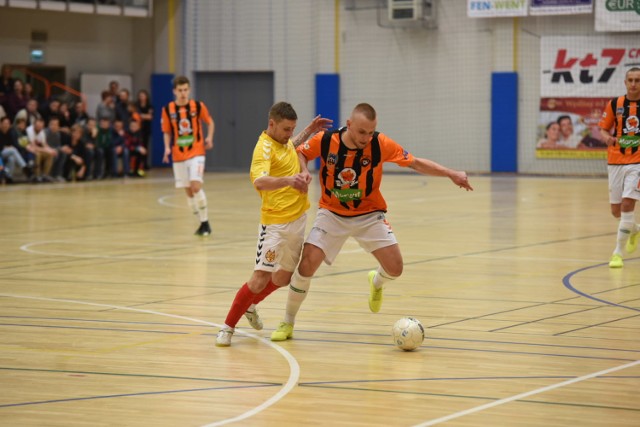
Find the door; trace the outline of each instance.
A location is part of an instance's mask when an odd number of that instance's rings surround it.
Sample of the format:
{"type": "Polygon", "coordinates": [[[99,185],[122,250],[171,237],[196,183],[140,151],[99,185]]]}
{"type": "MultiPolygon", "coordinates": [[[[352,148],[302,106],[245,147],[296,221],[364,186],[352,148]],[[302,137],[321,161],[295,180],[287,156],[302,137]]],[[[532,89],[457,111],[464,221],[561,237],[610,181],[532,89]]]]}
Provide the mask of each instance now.
{"type": "Polygon", "coordinates": [[[197,92],[193,97],[205,103],[215,122],[214,148],[206,153],[206,171],[242,171],[248,173],[250,166],[254,147],[261,132],[267,128],[268,120],[268,112],[274,101],[274,77],[273,72],[195,72],[195,88],[197,92]]]}

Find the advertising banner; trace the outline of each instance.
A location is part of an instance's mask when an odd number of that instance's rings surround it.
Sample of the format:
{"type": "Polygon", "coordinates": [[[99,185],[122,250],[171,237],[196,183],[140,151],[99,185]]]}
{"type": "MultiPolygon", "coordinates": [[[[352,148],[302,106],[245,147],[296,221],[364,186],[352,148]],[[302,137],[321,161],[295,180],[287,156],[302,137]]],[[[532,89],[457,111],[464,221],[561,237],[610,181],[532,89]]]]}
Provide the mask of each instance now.
{"type": "Polygon", "coordinates": [[[601,140],[597,125],[606,102],[625,93],[624,78],[625,73],[629,68],[640,64],[640,44],[637,36],[624,35],[610,36],[561,37],[542,37],[541,42],[541,96],[536,147],[536,157],[541,158],[606,158],[606,146],[601,140]]]}
{"type": "Polygon", "coordinates": [[[595,17],[595,27],[596,31],[605,32],[617,32],[640,31],[640,0],[596,0],[595,17]]]}
{"type": "Polygon", "coordinates": [[[496,17],[506,17],[527,16],[528,4],[528,0],[468,0],[467,12],[467,16],[471,18],[496,17]]]}
{"type": "Polygon", "coordinates": [[[593,13],[593,0],[531,0],[529,11],[530,15],[536,16],[539,15],[558,15],[581,14],[593,13]]]}

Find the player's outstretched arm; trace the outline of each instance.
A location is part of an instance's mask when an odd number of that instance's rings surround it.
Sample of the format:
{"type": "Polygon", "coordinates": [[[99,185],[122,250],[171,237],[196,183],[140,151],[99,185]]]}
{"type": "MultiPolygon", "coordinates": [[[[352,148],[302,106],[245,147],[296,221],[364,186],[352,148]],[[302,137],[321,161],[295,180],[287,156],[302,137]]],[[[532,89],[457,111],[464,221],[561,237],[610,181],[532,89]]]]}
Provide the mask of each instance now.
{"type": "Polygon", "coordinates": [[[469,183],[467,174],[463,171],[459,171],[451,169],[430,160],[416,157],[409,167],[413,169],[420,174],[427,175],[447,177],[456,185],[469,191],[473,191],[472,187],[469,183]]]}
{"type": "Polygon", "coordinates": [[[333,122],[334,121],[328,118],[321,117],[321,115],[317,115],[304,130],[294,137],[292,141],[295,147],[299,146],[301,144],[310,138],[316,133],[320,131],[326,130],[330,128],[333,122]]]}

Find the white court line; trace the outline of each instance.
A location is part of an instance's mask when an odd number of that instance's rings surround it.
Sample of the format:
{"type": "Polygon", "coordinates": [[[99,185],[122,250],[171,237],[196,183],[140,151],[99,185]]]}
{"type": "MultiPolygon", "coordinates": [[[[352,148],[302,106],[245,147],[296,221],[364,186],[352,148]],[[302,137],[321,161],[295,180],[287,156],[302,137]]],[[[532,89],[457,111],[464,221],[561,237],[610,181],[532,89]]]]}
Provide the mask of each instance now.
{"type": "Polygon", "coordinates": [[[551,390],[569,385],[613,372],[629,368],[640,364],[640,360],[639,360],[593,373],[548,386],[540,388],[513,396],[502,399],[473,408],[455,413],[436,419],[419,424],[417,424],[413,427],[423,427],[435,425],[444,422],[497,406],[551,390]]]}
{"type": "MultiPolygon", "coordinates": [[[[290,376],[280,391],[261,404],[242,414],[234,417],[204,425],[203,427],[212,427],[219,426],[243,420],[252,416],[258,413],[279,401],[291,391],[296,385],[300,376],[300,367],[295,358],[287,351],[278,345],[273,344],[271,341],[256,335],[236,329],[236,333],[255,339],[271,347],[279,352],[288,362],[290,369],[290,376]]],[[[0,297],[4,297],[36,300],[45,301],[71,303],[133,311],[180,319],[216,327],[222,327],[222,325],[194,318],[148,310],[105,304],[74,300],[7,294],[0,294],[0,297]]],[[[233,351],[228,349],[224,350],[220,351],[233,351]]]]}
{"type": "Polygon", "coordinates": [[[172,203],[167,201],[167,199],[179,197],[176,195],[165,195],[159,198],[158,198],[157,202],[161,205],[162,205],[175,208],[179,208],[188,209],[188,205],[186,203],[177,205],[179,204],[172,203]]]}

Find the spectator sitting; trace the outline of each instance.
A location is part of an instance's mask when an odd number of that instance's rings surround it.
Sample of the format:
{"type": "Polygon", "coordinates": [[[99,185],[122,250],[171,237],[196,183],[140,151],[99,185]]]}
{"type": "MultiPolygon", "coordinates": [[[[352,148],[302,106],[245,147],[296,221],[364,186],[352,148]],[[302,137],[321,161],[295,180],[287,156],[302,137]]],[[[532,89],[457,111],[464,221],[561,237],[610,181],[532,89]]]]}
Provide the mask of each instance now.
{"type": "Polygon", "coordinates": [[[50,175],[51,170],[56,154],[55,150],[48,146],[44,129],[44,120],[40,118],[31,126],[27,127],[26,132],[29,140],[29,144],[26,149],[35,156],[35,163],[33,180],[36,182],[52,182],[53,180],[50,175]]]}
{"type": "Polygon", "coordinates": [[[37,100],[33,99],[29,99],[27,102],[26,107],[17,112],[16,116],[14,118],[14,123],[18,118],[23,118],[27,121],[27,126],[32,126],[35,122],[36,118],[42,117],[38,110],[38,104],[37,100]]]}
{"type": "Polygon", "coordinates": [[[84,128],[86,127],[89,120],[89,117],[85,109],[85,103],[81,101],[77,101],[75,105],[71,116],[72,124],[80,124],[84,128]]]}
{"type": "Polygon", "coordinates": [[[138,176],[143,177],[145,176],[144,167],[147,151],[145,147],[139,122],[135,120],[131,120],[129,127],[129,131],[126,133],[125,138],[126,145],[131,157],[131,176],[138,176]]]}
{"type": "Polygon", "coordinates": [[[54,98],[49,101],[48,105],[44,105],[40,111],[43,118],[45,122],[45,126],[48,126],[49,121],[52,116],[58,116],[60,113],[60,100],[54,98]]]}
{"type": "Polygon", "coordinates": [[[72,115],[69,108],[69,104],[65,102],[61,102],[60,104],[58,116],[59,118],[60,131],[68,135],[70,134],[70,130],[72,123],[73,125],[73,120],[72,115]]]}
{"type": "Polygon", "coordinates": [[[124,125],[121,120],[116,119],[114,122],[112,132],[113,153],[112,172],[112,176],[127,176],[129,173],[129,151],[125,142],[125,134],[124,125]],[[118,159],[122,159],[122,168],[119,167],[118,159]]]}
{"type": "Polygon", "coordinates": [[[96,112],[96,119],[99,123],[103,119],[107,119],[110,126],[115,119],[115,110],[113,97],[109,91],[103,91],[101,95],[101,103],[97,105],[96,112]]]}
{"type": "Polygon", "coordinates": [[[103,162],[103,157],[98,157],[99,154],[97,148],[97,138],[98,130],[95,118],[88,118],[87,121],[86,126],[83,126],[83,140],[85,147],[86,154],[85,159],[85,163],[87,167],[86,176],[86,180],[97,179],[99,178],[97,171],[97,162],[103,162]]]}
{"type": "Polygon", "coordinates": [[[99,126],[96,135],[96,150],[94,164],[95,162],[95,176],[100,179],[103,179],[111,175],[112,171],[113,155],[113,136],[109,119],[107,118],[103,118],[99,120],[99,126]]]}
{"type": "Polygon", "coordinates": [[[63,145],[61,149],[66,154],[66,158],[63,175],[67,181],[71,181],[75,178],[77,180],[85,180],[87,168],[85,160],[86,156],[85,145],[83,141],[83,135],[84,131],[81,125],[75,124],[71,126],[70,139],[67,144],[63,145]]]}
{"type": "Polygon", "coordinates": [[[58,116],[52,116],[46,129],[45,132],[47,144],[51,149],[55,151],[54,160],[50,175],[54,179],[58,181],[64,181],[63,173],[63,169],[66,162],[67,154],[62,150],[62,146],[68,144],[68,135],[64,133],[60,130],[60,121],[58,116]]]}
{"type": "Polygon", "coordinates": [[[30,179],[31,171],[20,152],[16,133],[12,131],[11,120],[7,117],[0,119],[0,159],[4,161],[5,165],[5,175],[7,182],[12,182],[14,177],[15,172],[19,167],[26,177],[30,179]]]}

